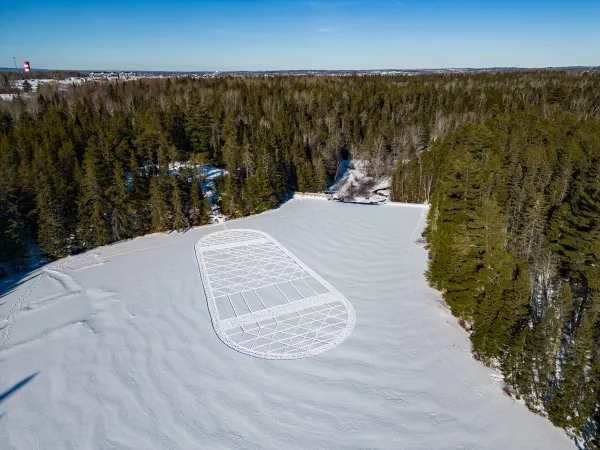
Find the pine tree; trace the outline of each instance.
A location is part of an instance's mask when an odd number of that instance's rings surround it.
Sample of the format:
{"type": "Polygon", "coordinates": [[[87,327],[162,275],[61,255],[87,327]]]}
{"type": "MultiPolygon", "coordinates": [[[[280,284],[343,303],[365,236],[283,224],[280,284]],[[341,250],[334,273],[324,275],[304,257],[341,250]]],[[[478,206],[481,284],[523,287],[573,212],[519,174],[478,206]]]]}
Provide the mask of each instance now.
{"type": "Polygon", "coordinates": [[[269,156],[267,168],[267,173],[273,196],[273,202],[271,208],[284,199],[287,191],[284,176],[285,169],[282,162],[275,161],[269,156]]]}
{"type": "Polygon", "coordinates": [[[575,180],[569,196],[568,206],[561,208],[559,212],[558,224],[558,230],[550,237],[563,261],[563,268],[575,279],[600,291],[600,248],[599,244],[600,240],[600,156],[589,167],[581,171],[575,180]]]}
{"type": "Polygon", "coordinates": [[[519,399],[524,399],[527,405],[531,408],[532,398],[532,390],[531,375],[533,371],[532,365],[533,359],[530,346],[531,338],[531,330],[525,326],[510,344],[509,349],[502,360],[502,370],[505,382],[505,391],[519,399]]]}
{"type": "Polygon", "coordinates": [[[565,428],[571,428],[579,431],[596,410],[597,391],[594,393],[594,385],[597,381],[590,378],[590,370],[594,348],[593,332],[594,319],[587,315],[575,332],[572,340],[566,348],[566,357],[561,369],[560,382],[551,390],[551,399],[548,404],[549,417],[555,425],[565,428]]]}
{"type": "Polygon", "coordinates": [[[175,230],[181,231],[187,227],[187,222],[186,218],[184,214],[184,206],[185,200],[179,183],[178,176],[171,176],[172,192],[172,198],[173,220],[172,225],[175,230]]]}
{"type": "Polygon", "coordinates": [[[98,246],[105,245],[111,242],[111,233],[108,221],[110,210],[109,206],[106,200],[99,172],[101,172],[101,165],[94,147],[89,147],[85,154],[83,169],[83,177],[81,183],[81,193],[79,199],[78,212],[79,218],[78,233],[80,240],[85,248],[92,248],[98,246]]]}
{"type": "Polygon", "coordinates": [[[318,184],[315,175],[313,167],[310,161],[305,160],[300,163],[297,174],[298,182],[298,190],[301,192],[313,192],[317,191],[318,184]]]}
{"type": "Polygon", "coordinates": [[[151,229],[154,231],[166,231],[172,228],[172,212],[171,205],[168,198],[168,187],[170,184],[163,174],[151,176],[149,196],[149,208],[151,220],[151,229]]]}
{"type": "Polygon", "coordinates": [[[323,160],[319,158],[316,164],[316,187],[319,192],[326,191],[328,183],[328,179],[323,160]]]}
{"type": "MultiPolygon", "coordinates": [[[[6,191],[0,186],[0,262],[16,262],[23,258],[27,255],[27,239],[24,221],[13,203],[9,201],[6,191]]],[[[0,269],[0,276],[3,276],[2,269],[0,269]]]]}
{"type": "Polygon", "coordinates": [[[51,256],[57,258],[65,256],[69,254],[71,249],[70,234],[65,225],[65,221],[62,216],[60,206],[55,196],[50,190],[50,184],[42,184],[36,196],[38,223],[39,228],[38,235],[38,242],[41,249],[51,256]]]}
{"type": "Polygon", "coordinates": [[[121,240],[131,237],[133,230],[130,213],[128,206],[129,196],[127,192],[127,179],[123,168],[120,162],[116,160],[113,166],[113,176],[112,184],[107,191],[112,208],[110,218],[112,234],[115,240],[121,240]]]}
{"type": "MultiPolygon", "coordinates": [[[[222,213],[230,217],[238,217],[244,209],[242,202],[242,189],[239,188],[239,183],[243,181],[236,172],[234,175],[226,175],[216,180],[216,190],[218,193],[219,197],[217,201],[222,213]]],[[[243,195],[247,195],[245,191],[243,195]]]]}
{"type": "Polygon", "coordinates": [[[191,180],[190,199],[190,206],[189,211],[190,225],[195,226],[201,225],[207,223],[210,212],[210,205],[201,188],[201,182],[196,177],[195,173],[191,171],[190,176],[191,180]]]}
{"type": "Polygon", "coordinates": [[[134,152],[131,151],[129,157],[129,172],[126,186],[127,200],[126,207],[130,222],[132,235],[137,235],[145,232],[149,230],[151,221],[147,206],[149,194],[148,177],[145,170],[141,170],[134,152]]]}
{"type": "Polygon", "coordinates": [[[201,104],[199,100],[195,98],[189,107],[186,114],[185,129],[187,133],[190,144],[190,148],[192,152],[209,157],[211,148],[210,146],[211,128],[210,124],[211,120],[206,107],[201,104]]]}
{"type": "Polygon", "coordinates": [[[254,177],[246,179],[245,188],[245,199],[248,206],[248,213],[253,214],[262,212],[275,206],[276,202],[273,192],[266,174],[260,165],[254,177]]]}

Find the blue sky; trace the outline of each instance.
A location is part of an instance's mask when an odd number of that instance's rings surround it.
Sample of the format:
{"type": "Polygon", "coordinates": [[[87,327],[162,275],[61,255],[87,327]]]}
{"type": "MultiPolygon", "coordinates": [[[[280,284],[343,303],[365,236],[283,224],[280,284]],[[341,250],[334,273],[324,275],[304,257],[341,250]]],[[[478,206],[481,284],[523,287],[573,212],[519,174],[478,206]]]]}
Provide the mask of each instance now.
{"type": "Polygon", "coordinates": [[[33,68],[167,70],[239,70],[425,68],[510,66],[535,67],[577,65],[600,65],[600,0],[503,0],[317,0],[311,1],[297,0],[194,0],[76,0],[0,0],[0,67],[11,67],[15,56],[20,67],[23,60],[29,60],[33,68]]]}

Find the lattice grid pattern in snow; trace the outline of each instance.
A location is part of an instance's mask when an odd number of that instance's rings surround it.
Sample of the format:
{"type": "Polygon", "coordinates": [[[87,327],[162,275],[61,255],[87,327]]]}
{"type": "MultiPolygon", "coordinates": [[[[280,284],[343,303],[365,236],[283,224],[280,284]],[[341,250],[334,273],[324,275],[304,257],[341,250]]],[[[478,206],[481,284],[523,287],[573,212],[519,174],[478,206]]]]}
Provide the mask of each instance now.
{"type": "Polygon", "coordinates": [[[350,334],[355,322],[355,313],[350,303],[337,291],[268,234],[253,230],[227,230],[210,234],[199,241],[195,247],[210,314],[216,333],[224,343],[238,351],[257,357],[271,359],[291,359],[315,355],[338,345],[350,334]]]}
{"type": "Polygon", "coordinates": [[[218,250],[205,250],[203,254],[214,295],[216,297],[259,288],[283,282],[301,279],[309,274],[280,250],[277,246],[270,242],[252,245],[240,246],[232,248],[222,248],[218,250]]]}
{"type": "Polygon", "coordinates": [[[209,235],[204,238],[199,242],[202,248],[213,247],[219,247],[225,245],[229,245],[237,243],[243,243],[247,244],[249,241],[258,240],[264,240],[265,236],[261,233],[251,230],[228,230],[227,233],[221,233],[217,232],[209,235]]]}

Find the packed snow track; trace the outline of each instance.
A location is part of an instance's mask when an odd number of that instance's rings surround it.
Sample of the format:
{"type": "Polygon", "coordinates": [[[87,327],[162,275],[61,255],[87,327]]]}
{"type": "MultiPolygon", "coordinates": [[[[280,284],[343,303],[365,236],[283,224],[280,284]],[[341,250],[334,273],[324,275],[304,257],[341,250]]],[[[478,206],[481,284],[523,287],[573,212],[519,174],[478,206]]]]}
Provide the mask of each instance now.
{"type": "Polygon", "coordinates": [[[348,336],[355,324],[355,313],[349,302],[336,290],[284,247],[267,234],[259,231],[239,229],[220,231],[209,235],[199,240],[195,247],[213,326],[220,339],[233,349],[255,357],[269,359],[295,359],[319,354],[336,346],[348,336]]]}

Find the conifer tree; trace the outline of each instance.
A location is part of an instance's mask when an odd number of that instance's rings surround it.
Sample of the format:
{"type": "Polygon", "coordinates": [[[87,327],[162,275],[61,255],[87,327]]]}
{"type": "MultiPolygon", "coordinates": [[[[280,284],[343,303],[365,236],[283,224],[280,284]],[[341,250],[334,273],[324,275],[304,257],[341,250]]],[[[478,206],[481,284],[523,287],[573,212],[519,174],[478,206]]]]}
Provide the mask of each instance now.
{"type": "Polygon", "coordinates": [[[184,214],[184,204],[185,202],[178,178],[178,176],[171,176],[172,192],[172,198],[173,220],[172,225],[175,230],[180,231],[187,227],[187,222],[186,218],[184,214]]]}
{"type": "Polygon", "coordinates": [[[108,222],[108,216],[110,212],[109,206],[106,200],[100,174],[102,170],[100,161],[94,147],[90,147],[86,150],[83,166],[83,177],[81,181],[81,191],[78,208],[79,221],[78,230],[79,238],[85,248],[92,248],[98,246],[105,245],[111,242],[111,231],[108,222]]]}
{"type": "Polygon", "coordinates": [[[323,160],[319,157],[316,164],[316,187],[319,192],[325,191],[327,187],[328,183],[328,179],[323,160]]]}
{"type": "Polygon", "coordinates": [[[116,160],[113,165],[112,184],[107,192],[110,198],[112,209],[110,216],[111,220],[111,224],[112,234],[115,240],[125,239],[131,236],[133,232],[130,213],[128,206],[129,196],[127,192],[127,179],[123,168],[120,162],[116,160]]]}
{"type": "Polygon", "coordinates": [[[190,200],[189,217],[191,226],[196,226],[204,224],[208,222],[208,217],[210,213],[210,205],[201,188],[201,182],[197,178],[194,172],[192,171],[189,176],[191,180],[190,195],[190,200]]]}
{"type": "Polygon", "coordinates": [[[205,106],[201,104],[198,98],[194,98],[186,113],[185,129],[188,135],[191,151],[195,153],[211,157],[210,152],[210,140],[211,134],[210,121],[210,117],[205,106]]]}
{"type": "Polygon", "coordinates": [[[51,256],[56,258],[65,256],[69,254],[71,249],[70,236],[69,230],[66,228],[64,218],[62,217],[60,207],[56,198],[52,193],[48,184],[44,184],[38,192],[36,197],[38,221],[39,226],[38,237],[38,242],[41,248],[51,256]]]}
{"type": "MultiPolygon", "coordinates": [[[[562,366],[560,380],[557,386],[551,390],[551,399],[548,406],[549,417],[557,426],[579,430],[596,410],[598,379],[593,380],[590,376],[590,370],[594,348],[594,318],[587,315],[573,335],[572,341],[567,345],[565,361],[562,366]]],[[[591,374],[597,376],[595,369],[591,374]]]]}
{"type": "Polygon", "coordinates": [[[171,205],[168,198],[168,186],[171,184],[166,180],[164,175],[160,174],[151,176],[149,195],[149,209],[151,220],[151,229],[154,231],[166,231],[172,228],[172,214],[171,205]]]}
{"type": "Polygon", "coordinates": [[[301,192],[316,192],[318,184],[316,179],[313,167],[310,161],[303,161],[300,165],[298,171],[298,190],[301,192]]]}
{"type": "Polygon", "coordinates": [[[131,151],[129,157],[129,163],[128,167],[129,171],[126,187],[127,199],[126,205],[131,227],[132,235],[137,235],[146,231],[149,229],[150,221],[147,205],[148,195],[148,178],[146,170],[141,169],[134,152],[131,151]]]}
{"type": "Polygon", "coordinates": [[[275,206],[276,200],[263,164],[260,164],[254,177],[246,179],[245,188],[245,199],[248,206],[248,213],[254,214],[257,213],[262,212],[275,206]]]}
{"type": "MultiPolygon", "coordinates": [[[[27,253],[27,243],[24,222],[17,209],[14,204],[9,201],[5,192],[0,185],[0,261],[3,262],[17,261],[25,257],[27,253]]],[[[1,268],[0,270],[0,276],[3,275],[1,268]]]]}

